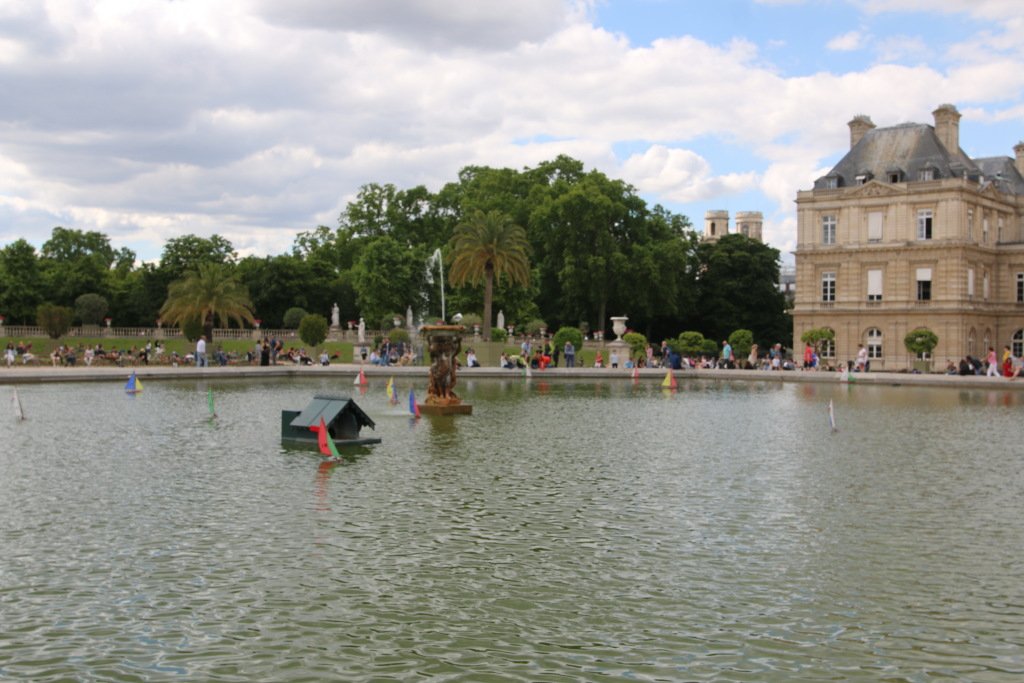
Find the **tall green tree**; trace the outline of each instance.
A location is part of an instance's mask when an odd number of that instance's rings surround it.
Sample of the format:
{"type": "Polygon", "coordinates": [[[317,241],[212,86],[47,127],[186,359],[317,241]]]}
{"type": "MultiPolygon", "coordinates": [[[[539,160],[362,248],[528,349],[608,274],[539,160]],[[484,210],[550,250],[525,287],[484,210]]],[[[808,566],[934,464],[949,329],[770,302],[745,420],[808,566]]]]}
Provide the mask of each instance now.
{"type": "Polygon", "coordinates": [[[160,267],[172,281],[179,279],[189,272],[195,271],[200,264],[206,263],[226,265],[236,264],[237,254],[231,242],[219,235],[215,234],[208,238],[201,237],[191,234],[182,236],[168,239],[164,246],[160,261],[160,267]]]}
{"type": "Polygon", "coordinates": [[[196,271],[187,274],[183,279],[173,282],[168,289],[168,296],[160,312],[162,319],[169,324],[183,324],[191,320],[200,320],[208,340],[212,340],[214,323],[219,321],[221,325],[229,326],[231,321],[237,322],[240,327],[246,322],[253,323],[252,305],[247,289],[223,264],[201,263],[196,271]]]}
{"type": "Polygon", "coordinates": [[[111,245],[106,235],[95,231],[84,232],[80,230],[55,227],[49,240],[43,244],[40,257],[40,264],[46,283],[48,299],[62,306],[71,306],[78,295],[91,292],[106,294],[108,272],[118,258],[118,253],[111,245]]]}
{"type": "Polygon", "coordinates": [[[0,311],[10,324],[30,324],[35,320],[37,307],[44,299],[45,285],[35,247],[23,239],[19,239],[0,249],[0,311]]]}
{"type": "Polygon", "coordinates": [[[729,234],[714,242],[703,242],[697,248],[696,313],[699,327],[706,337],[717,341],[726,339],[734,329],[748,329],[753,332],[754,340],[762,349],[781,341],[786,346],[791,346],[792,324],[785,310],[785,298],[778,288],[779,276],[779,250],[739,234],[729,234]]]}
{"type": "Polygon", "coordinates": [[[488,341],[493,323],[492,308],[494,281],[506,276],[513,282],[526,286],[530,283],[529,246],[524,228],[514,223],[508,215],[496,210],[485,212],[477,210],[465,221],[457,225],[449,245],[453,257],[449,270],[450,281],[456,285],[468,283],[478,286],[482,283],[484,287],[483,316],[483,338],[488,341]]]}
{"type": "Polygon", "coordinates": [[[401,244],[388,235],[370,241],[362,250],[359,259],[352,270],[352,281],[360,316],[369,321],[376,321],[391,313],[405,311],[409,305],[415,310],[422,310],[425,304],[427,254],[424,247],[411,247],[401,244]]]}

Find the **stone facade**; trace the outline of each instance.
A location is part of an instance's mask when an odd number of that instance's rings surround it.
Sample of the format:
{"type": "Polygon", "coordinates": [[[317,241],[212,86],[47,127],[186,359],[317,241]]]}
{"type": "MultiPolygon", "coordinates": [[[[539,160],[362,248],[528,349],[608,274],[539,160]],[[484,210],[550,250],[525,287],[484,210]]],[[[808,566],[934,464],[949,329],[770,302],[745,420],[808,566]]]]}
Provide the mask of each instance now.
{"type": "Polygon", "coordinates": [[[815,182],[813,189],[797,192],[798,236],[796,255],[796,293],[793,313],[795,346],[801,349],[800,336],[809,329],[827,327],[835,331],[835,343],[822,354],[831,365],[855,358],[860,343],[869,349],[872,369],[898,370],[910,368],[914,361],[902,341],[914,327],[927,327],[939,336],[934,365],[940,368],[967,355],[984,358],[988,346],[1011,346],[1017,355],[1024,354],[1024,143],[1013,148],[1017,157],[969,158],[959,147],[959,114],[953,105],[942,105],[933,113],[935,124],[907,124],[877,129],[867,116],[856,116],[850,123],[851,150],[829,173],[815,182]]]}
{"type": "MultiPolygon", "coordinates": [[[[710,210],[705,213],[703,234],[701,238],[705,241],[716,241],[723,236],[729,233],[729,224],[730,218],[728,210],[710,210]]],[[[763,241],[763,213],[758,211],[742,211],[736,213],[735,232],[759,241],[763,241]]]]}

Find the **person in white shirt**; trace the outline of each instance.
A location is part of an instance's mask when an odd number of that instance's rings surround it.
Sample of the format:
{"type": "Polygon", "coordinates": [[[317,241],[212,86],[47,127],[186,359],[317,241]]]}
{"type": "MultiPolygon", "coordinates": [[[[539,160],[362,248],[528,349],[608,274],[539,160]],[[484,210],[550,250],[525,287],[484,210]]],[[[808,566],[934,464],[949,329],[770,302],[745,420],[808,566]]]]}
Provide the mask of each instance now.
{"type": "Polygon", "coordinates": [[[207,367],[206,344],[206,340],[205,335],[201,335],[196,345],[196,349],[195,358],[197,367],[207,367]]]}

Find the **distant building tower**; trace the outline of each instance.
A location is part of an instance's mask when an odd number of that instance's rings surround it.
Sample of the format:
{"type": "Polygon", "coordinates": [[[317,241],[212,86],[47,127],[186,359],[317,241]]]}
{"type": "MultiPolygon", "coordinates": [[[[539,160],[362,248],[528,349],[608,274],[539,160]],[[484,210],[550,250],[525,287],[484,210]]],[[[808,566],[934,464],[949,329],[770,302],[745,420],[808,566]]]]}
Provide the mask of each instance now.
{"type": "Polygon", "coordinates": [[[758,241],[762,241],[763,216],[762,212],[756,211],[744,211],[737,212],[735,221],[736,227],[736,232],[750,238],[758,241]]]}
{"type": "Polygon", "coordinates": [[[707,241],[716,241],[721,237],[728,234],[729,218],[729,212],[725,210],[710,210],[706,212],[704,222],[704,230],[702,236],[702,240],[707,241]]]}

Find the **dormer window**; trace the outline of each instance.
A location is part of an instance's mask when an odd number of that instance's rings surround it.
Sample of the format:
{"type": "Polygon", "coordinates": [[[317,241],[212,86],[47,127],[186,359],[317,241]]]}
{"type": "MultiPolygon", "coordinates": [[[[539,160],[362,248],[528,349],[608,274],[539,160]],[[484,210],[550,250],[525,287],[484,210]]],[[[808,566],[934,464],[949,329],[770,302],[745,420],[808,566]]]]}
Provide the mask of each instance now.
{"type": "Polygon", "coordinates": [[[921,168],[918,173],[918,181],[933,181],[935,178],[935,168],[921,168]]]}
{"type": "Polygon", "coordinates": [[[898,169],[891,169],[886,172],[888,182],[893,184],[902,182],[903,178],[903,174],[902,170],[898,169]]]}
{"type": "Polygon", "coordinates": [[[838,178],[834,176],[824,178],[824,188],[828,190],[833,190],[838,189],[838,178]]]}
{"type": "Polygon", "coordinates": [[[872,173],[864,171],[860,173],[855,176],[856,182],[859,185],[863,185],[872,179],[872,173]]]}

